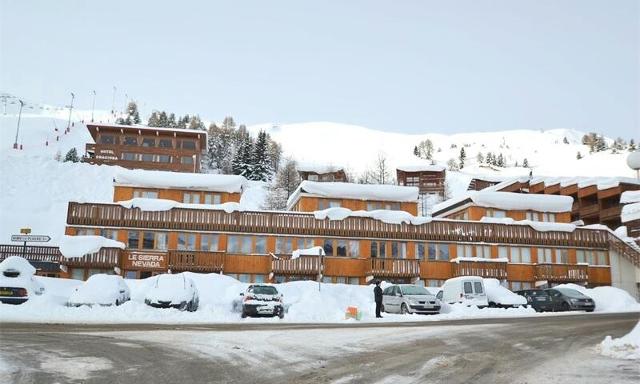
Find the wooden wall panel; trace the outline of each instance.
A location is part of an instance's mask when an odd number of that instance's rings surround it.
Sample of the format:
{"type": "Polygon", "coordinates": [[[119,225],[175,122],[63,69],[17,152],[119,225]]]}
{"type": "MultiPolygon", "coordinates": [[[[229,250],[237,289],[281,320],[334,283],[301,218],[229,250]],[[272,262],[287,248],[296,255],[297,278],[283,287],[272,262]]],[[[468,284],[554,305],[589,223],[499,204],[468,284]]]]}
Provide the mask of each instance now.
{"type": "Polygon", "coordinates": [[[611,285],[611,278],[610,267],[595,267],[589,266],[588,271],[589,280],[589,284],[600,285],[611,285]]]}
{"type": "Polygon", "coordinates": [[[508,280],[513,281],[534,281],[535,277],[534,278],[535,267],[534,265],[522,264],[508,264],[507,267],[508,280]]]}
{"type": "Polygon", "coordinates": [[[342,257],[325,257],[324,274],[326,276],[338,276],[357,277],[364,276],[367,260],[363,259],[354,259],[342,257]]]}
{"type": "Polygon", "coordinates": [[[419,263],[420,265],[420,278],[425,279],[444,280],[448,279],[452,277],[452,273],[451,264],[449,261],[424,261],[419,263]]]}
{"type": "Polygon", "coordinates": [[[271,270],[271,256],[257,255],[234,255],[228,254],[225,256],[224,269],[225,273],[234,273],[257,274],[268,274],[271,270]]]}

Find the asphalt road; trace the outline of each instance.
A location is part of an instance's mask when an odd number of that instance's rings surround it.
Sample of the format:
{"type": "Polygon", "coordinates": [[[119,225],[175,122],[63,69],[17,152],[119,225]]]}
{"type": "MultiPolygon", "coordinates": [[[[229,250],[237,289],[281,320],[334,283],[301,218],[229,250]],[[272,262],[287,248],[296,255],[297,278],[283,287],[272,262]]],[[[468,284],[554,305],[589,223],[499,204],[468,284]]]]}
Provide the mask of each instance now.
{"type": "Polygon", "coordinates": [[[619,337],[629,332],[640,318],[640,313],[623,314],[589,314],[512,319],[489,319],[431,322],[368,324],[241,324],[173,326],[165,325],[84,325],[0,324],[0,382],[15,383],[298,383],[548,383],[640,383],[640,366],[638,362],[609,359],[598,354],[595,347],[607,336],[619,337]]]}

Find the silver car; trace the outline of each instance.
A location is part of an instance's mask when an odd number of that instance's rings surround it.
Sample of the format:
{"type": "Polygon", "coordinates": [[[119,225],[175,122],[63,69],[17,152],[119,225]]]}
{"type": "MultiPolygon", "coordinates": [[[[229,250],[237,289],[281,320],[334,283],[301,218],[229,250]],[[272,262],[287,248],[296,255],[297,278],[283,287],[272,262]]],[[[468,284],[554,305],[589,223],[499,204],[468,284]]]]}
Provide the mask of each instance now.
{"type": "Polygon", "coordinates": [[[383,304],[382,311],[389,313],[398,313],[405,314],[409,313],[426,314],[434,314],[439,313],[441,306],[441,302],[432,294],[422,286],[406,284],[391,285],[383,290],[383,304]]]}

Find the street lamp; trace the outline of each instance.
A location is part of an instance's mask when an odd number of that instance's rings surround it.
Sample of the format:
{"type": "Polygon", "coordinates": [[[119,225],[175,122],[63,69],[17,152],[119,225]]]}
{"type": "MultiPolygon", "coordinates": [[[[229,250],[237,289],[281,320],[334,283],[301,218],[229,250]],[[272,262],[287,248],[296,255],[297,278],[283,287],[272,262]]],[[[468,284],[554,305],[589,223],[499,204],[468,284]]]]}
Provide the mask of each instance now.
{"type": "Polygon", "coordinates": [[[16,134],[14,143],[13,147],[14,149],[18,149],[18,139],[20,124],[21,118],[21,114],[24,104],[25,103],[21,100],[19,100],[20,105],[19,114],[17,125],[16,134]]]}
{"type": "Polygon", "coordinates": [[[94,122],[94,115],[95,103],[96,91],[94,90],[92,91],[93,95],[92,109],[91,118],[91,122],[94,122]]]}
{"type": "Polygon", "coordinates": [[[69,116],[67,130],[69,133],[71,124],[71,119],[72,113],[73,103],[75,96],[73,92],[71,92],[71,102],[69,112],[69,116]]]}

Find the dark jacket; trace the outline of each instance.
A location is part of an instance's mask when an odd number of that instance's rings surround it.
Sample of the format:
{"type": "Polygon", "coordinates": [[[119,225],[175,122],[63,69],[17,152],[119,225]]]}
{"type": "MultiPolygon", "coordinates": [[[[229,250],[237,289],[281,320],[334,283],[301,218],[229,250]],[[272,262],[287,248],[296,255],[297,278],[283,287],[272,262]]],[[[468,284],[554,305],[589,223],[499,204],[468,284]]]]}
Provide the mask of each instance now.
{"type": "Polygon", "coordinates": [[[375,302],[382,302],[383,294],[383,292],[379,285],[374,288],[374,294],[375,302]]]}

